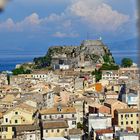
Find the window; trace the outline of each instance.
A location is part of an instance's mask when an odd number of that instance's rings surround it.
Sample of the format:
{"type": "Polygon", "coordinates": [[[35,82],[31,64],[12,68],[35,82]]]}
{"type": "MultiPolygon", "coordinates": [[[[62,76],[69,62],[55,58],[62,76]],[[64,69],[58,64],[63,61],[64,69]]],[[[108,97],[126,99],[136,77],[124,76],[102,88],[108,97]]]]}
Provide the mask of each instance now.
{"type": "Polygon", "coordinates": [[[52,131],[53,132],[54,132],[53,128],[52,131]]]}
{"type": "Polygon", "coordinates": [[[46,130],[46,133],[48,133],[48,130],[46,130]]]}
{"type": "Polygon", "coordinates": [[[126,121],[126,125],[128,125],[128,121],[126,121]]]}
{"type": "Polygon", "coordinates": [[[121,122],[121,125],[123,125],[123,122],[121,122]]]}
{"type": "Polygon", "coordinates": [[[137,117],[140,115],[136,114],[137,117]]]}
{"type": "Polygon", "coordinates": [[[131,121],[131,124],[133,124],[133,121],[131,121]]]}
{"type": "Polygon", "coordinates": [[[51,95],[49,93],[48,99],[51,99],[51,95]]]}
{"type": "Polygon", "coordinates": [[[67,132],[67,129],[65,129],[65,132],[67,132]]]}
{"type": "Polygon", "coordinates": [[[8,122],[8,118],[6,118],[5,121],[8,122]]]}
{"type": "Polygon", "coordinates": [[[125,114],[125,115],[126,120],[129,116],[129,114],[125,114]]]}
{"type": "Polygon", "coordinates": [[[121,118],[123,118],[123,115],[121,115],[121,118]]]}
{"type": "Polygon", "coordinates": [[[75,115],[73,113],[72,115],[73,119],[75,115]]]}
{"type": "Polygon", "coordinates": [[[12,127],[12,131],[16,131],[15,127],[12,127]]]}
{"type": "Polygon", "coordinates": [[[76,121],[72,121],[72,125],[76,125],[76,121]]]}
{"type": "Polygon", "coordinates": [[[15,123],[18,123],[18,120],[15,120],[15,123]]]}
{"type": "Polygon", "coordinates": [[[139,124],[139,121],[137,121],[137,124],[139,124]]]}
{"type": "Polygon", "coordinates": [[[50,120],[52,118],[51,114],[50,116],[50,120]]]}
{"type": "Polygon", "coordinates": [[[6,133],[8,130],[8,128],[6,126],[5,129],[6,133]]]}
{"type": "Polygon", "coordinates": [[[16,116],[18,113],[19,112],[15,112],[16,116]]]}
{"type": "Polygon", "coordinates": [[[60,132],[58,128],[57,131],[58,134],[60,132]]]}
{"type": "Polygon", "coordinates": [[[131,117],[133,117],[133,114],[131,114],[131,117]]]}

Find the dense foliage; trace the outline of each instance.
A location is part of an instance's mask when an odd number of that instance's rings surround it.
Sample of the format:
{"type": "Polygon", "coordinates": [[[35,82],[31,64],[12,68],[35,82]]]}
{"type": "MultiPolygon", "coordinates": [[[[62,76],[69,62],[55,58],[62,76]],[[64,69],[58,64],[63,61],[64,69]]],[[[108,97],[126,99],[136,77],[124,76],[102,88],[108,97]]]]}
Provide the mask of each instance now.
{"type": "Polygon", "coordinates": [[[22,67],[18,68],[17,68],[12,71],[13,73],[13,75],[24,74],[30,74],[31,72],[32,71],[28,69],[26,70],[22,67]]]}
{"type": "Polygon", "coordinates": [[[98,70],[94,69],[96,70],[92,72],[92,75],[96,76],[95,77],[96,82],[99,82],[97,81],[101,80],[102,76],[102,73],[100,69],[98,70]]]}
{"type": "Polygon", "coordinates": [[[77,128],[81,129],[82,131],[83,127],[83,123],[82,125],[79,121],[77,124],[77,128]]]}
{"type": "Polygon", "coordinates": [[[52,57],[51,58],[52,50],[53,49],[49,49],[47,54],[43,57],[34,58],[34,60],[33,60],[35,64],[35,68],[42,68],[49,67],[51,65],[51,61],[52,57]]]}
{"type": "Polygon", "coordinates": [[[123,58],[121,62],[121,66],[124,67],[131,67],[133,65],[133,61],[129,58],[123,58]]]}
{"type": "Polygon", "coordinates": [[[104,63],[109,64],[114,64],[115,63],[114,58],[113,58],[111,53],[109,54],[105,54],[103,57],[104,63]]]}
{"type": "Polygon", "coordinates": [[[119,68],[119,66],[114,64],[105,64],[107,63],[103,64],[101,68],[99,69],[102,70],[118,70],[119,68]]]}
{"type": "Polygon", "coordinates": [[[96,76],[95,77],[96,82],[100,81],[102,78],[102,70],[118,70],[119,68],[119,66],[114,64],[105,64],[107,63],[103,64],[101,68],[97,70],[96,68],[95,71],[92,72],[92,75],[96,76]]]}

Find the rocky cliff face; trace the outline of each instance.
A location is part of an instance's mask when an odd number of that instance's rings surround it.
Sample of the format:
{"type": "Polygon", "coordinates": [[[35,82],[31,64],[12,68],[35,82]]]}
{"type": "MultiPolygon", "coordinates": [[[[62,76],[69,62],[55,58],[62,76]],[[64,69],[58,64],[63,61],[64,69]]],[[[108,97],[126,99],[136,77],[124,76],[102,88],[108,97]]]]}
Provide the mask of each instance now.
{"type": "Polygon", "coordinates": [[[68,65],[72,68],[73,67],[82,67],[93,66],[100,63],[102,64],[106,63],[107,64],[115,64],[114,59],[112,55],[106,45],[105,46],[101,40],[85,40],[78,46],[54,46],[49,48],[47,54],[43,57],[35,58],[34,60],[36,69],[37,68],[43,68],[49,66],[59,65],[63,64],[64,65],[68,65]]]}

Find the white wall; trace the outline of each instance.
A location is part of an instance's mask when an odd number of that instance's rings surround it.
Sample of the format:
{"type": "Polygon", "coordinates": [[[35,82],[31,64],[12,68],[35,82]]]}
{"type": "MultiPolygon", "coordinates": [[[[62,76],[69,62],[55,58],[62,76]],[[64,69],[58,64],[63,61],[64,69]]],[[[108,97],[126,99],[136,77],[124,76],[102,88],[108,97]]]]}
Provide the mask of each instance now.
{"type": "Polygon", "coordinates": [[[96,118],[92,117],[94,118],[90,117],[88,121],[89,121],[88,125],[89,123],[89,133],[93,127],[93,129],[105,129],[112,126],[111,121],[111,117],[94,117],[96,118]]]}
{"type": "Polygon", "coordinates": [[[122,136],[118,139],[121,140],[139,140],[138,136],[122,136]]]}

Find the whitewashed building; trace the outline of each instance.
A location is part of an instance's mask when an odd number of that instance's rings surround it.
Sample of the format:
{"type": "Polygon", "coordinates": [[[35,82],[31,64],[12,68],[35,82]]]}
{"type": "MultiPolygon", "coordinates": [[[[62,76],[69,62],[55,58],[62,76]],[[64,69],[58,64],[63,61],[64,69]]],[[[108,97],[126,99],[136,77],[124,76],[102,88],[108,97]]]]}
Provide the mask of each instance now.
{"type": "Polygon", "coordinates": [[[112,127],[112,120],[111,116],[106,116],[100,113],[101,114],[89,114],[88,119],[88,132],[91,132],[92,129],[96,130],[101,129],[106,129],[110,127],[112,127]]]}

